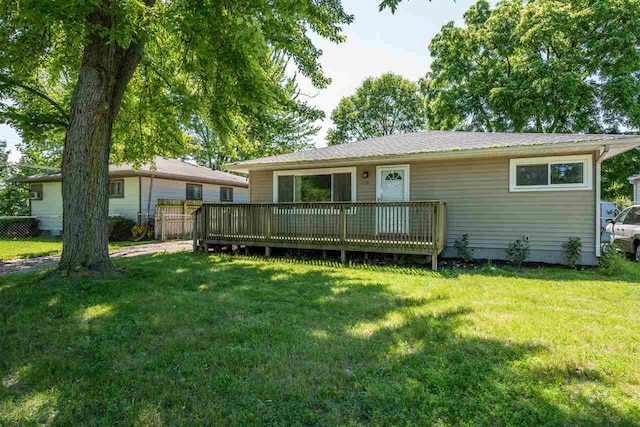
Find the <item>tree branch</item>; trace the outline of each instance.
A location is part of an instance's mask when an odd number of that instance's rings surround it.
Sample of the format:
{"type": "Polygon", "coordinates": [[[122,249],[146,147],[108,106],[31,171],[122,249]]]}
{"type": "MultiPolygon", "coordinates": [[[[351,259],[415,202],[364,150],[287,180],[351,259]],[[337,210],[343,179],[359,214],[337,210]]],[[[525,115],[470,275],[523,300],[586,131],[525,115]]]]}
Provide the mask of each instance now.
{"type": "Polygon", "coordinates": [[[18,87],[27,91],[45,100],[59,112],[61,116],[60,119],[60,123],[64,123],[65,128],[68,124],[68,114],[58,103],[48,96],[42,92],[34,88],[27,85],[16,80],[11,79],[4,75],[0,75],[0,82],[1,82],[8,86],[18,87]]]}

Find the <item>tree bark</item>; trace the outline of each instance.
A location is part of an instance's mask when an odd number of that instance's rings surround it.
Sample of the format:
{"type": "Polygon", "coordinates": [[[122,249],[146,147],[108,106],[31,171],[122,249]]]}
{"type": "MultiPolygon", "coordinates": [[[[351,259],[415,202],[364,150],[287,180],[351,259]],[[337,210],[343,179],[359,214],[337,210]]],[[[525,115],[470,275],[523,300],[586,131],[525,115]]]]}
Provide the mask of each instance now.
{"type": "MultiPolygon", "coordinates": [[[[113,122],[117,116],[125,90],[143,55],[144,38],[134,39],[126,49],[98,35],[97,31],[89,35],[84,51],[77,84],[72,98],[70,118],[65,137],[62,170],[63,223],[63,250],[58,269],[65,276],[86,273],[109,273],[113,268],[109,258],[107,229],[108,215],[108,172],[113,122]]],[[[89,23],[98,28],[112,28],[114,14],[107,11],[106,6],[97,10],[89,16],[89,23]]]]}

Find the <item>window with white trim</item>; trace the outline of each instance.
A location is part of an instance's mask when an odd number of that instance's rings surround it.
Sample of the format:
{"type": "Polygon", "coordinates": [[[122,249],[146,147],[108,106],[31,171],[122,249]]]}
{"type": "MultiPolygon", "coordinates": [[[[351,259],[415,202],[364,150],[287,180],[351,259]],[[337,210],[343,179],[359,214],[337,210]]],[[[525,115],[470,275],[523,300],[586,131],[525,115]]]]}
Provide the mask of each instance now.
{"type": "Polygon", "coordinates": [[[43,200],[43,184],[31,184],[30,187],[30,191],[29,196],[30,200],[43,200]]]}
{"type": "Polygon", "coordinates": [[[336,168],[331,169],[280,171],[274,172],[274,201],[282,203],[291,202],[322,202],[355,201],[355,168],[336,168]]]}
{"type": "Polygon", "coordinates": [[[125,180],[122,179],[118,180],[110,180],[108,186],[108,194],[109,198],[124,198],[124,181],[125,180]]]}
{"type": "Polygon", "coordinates": [[[527,191],[548,191],[571,190],[592,190],[592,155],[580,155],[578,156],[562,156],[514,159],[510,160],[510,192],[527,191]]]}

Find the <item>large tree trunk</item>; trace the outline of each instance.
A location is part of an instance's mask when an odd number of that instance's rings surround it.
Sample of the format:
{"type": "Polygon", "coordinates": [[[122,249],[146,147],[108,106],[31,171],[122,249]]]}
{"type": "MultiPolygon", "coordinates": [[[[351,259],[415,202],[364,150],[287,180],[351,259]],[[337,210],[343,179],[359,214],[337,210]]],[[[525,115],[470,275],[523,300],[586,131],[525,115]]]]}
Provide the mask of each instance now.
{"type": "MultiPolygon", "coordinates": [[[[108,218],[108,167],[113,123],[118,113],[125,89],[142,57],[144,45],[144,39],[133,40],[128,48],[122,48],[95,33],[90,34],[84,52],[77,84],[72,98],[70,119],[65,138],[62,171],[63,221],[63,251],[58,270],[64,275],[70,275],[86,273],[105,273],[112,270],[108,252],[107,222],[108,218]]],[[[108,28],[112,26],[113,14],[99,8],[89,18],[90,23],[108,28]]]]}

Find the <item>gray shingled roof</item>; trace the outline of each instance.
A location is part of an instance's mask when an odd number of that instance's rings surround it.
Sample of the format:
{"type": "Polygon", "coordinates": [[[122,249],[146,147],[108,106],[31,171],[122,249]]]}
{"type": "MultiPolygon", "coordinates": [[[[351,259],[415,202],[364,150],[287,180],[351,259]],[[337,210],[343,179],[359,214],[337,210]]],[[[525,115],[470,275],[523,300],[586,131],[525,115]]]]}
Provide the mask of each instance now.
{"type": "MultiPolygon", "coordinates": [[[[210,169],[206,167],[195,165],[179,159],[171,159],[160,157],[155,157],[155,169],[153,173],[156,177],[165,178],[181,179],[187,181],[195,182],[216,183],[244,187],[248,187],[248,183],[246,178],[236,175],[220,171],[210,169]]],[[[149,163],[136,170],[132,164],[123,164],[121,165],[110,165],[109,170],[109,174],[113,176],[150,176],[152,173],[152,168],[149,163]]],[[[19,182],[33,182],[56,181],[61,179],[61,172],[50,172],[13,180],[19,182]]]]}
{"type": "Polygon", "coordinates": [[[229,167],[288,163],[348,159],[357,159],[373,157],[384,157],[443,152],[463,151],[541,145],[568,145],[589,142],[622,140],[640,137],[636,135],[600,134],[558,134],[524,133],[498,133],[435,131],[391,135],[368,139],[346,144],[325,147],[239,162],[229,167]]]}

